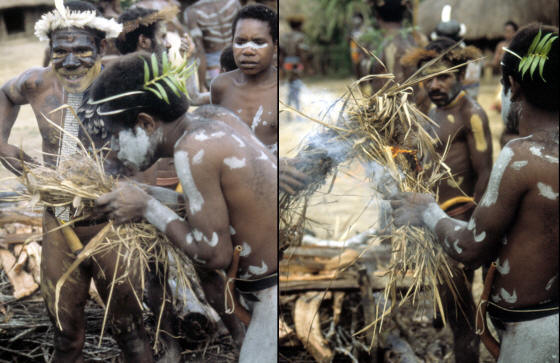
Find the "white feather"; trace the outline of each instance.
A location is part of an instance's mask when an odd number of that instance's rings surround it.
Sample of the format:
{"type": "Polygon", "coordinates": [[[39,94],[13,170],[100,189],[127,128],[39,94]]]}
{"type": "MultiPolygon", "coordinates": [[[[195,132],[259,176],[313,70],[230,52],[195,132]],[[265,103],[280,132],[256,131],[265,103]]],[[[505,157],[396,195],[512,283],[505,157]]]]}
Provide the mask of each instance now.
{"type": "Polygon", "coordinates": [[[449,22],[451,19],[451,12],[452,8],[451,5],[445,5],[442,10],[441,17],[441,21],[444,22],[449,22]]]}

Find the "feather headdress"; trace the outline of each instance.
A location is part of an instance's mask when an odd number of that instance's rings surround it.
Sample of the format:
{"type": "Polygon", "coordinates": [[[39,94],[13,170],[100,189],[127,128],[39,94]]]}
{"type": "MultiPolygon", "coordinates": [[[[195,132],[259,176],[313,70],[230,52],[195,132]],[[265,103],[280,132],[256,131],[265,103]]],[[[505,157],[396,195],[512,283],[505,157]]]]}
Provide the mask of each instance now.
{"type": "Polygon", "coordinates": [[[49,40],[49,34],[53,31],[57,29],[72,27],[82,28],[86,27],[98,30],[104,32],[106,38],[116,38],[122,30],[122,25],[112,19],[107,19],[97,15],[95,11],[72,11],[65,7],[62,0],[54,0],[56,9],[43,15],[40,20],[35,23],[35,35],[42,41],[49,40]]]}

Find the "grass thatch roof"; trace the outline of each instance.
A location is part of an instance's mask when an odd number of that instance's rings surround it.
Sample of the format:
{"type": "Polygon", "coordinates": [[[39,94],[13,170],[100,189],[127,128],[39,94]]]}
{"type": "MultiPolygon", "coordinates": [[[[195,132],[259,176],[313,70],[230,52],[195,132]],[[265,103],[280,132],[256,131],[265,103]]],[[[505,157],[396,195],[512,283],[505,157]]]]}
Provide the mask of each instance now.
{"type": "Polygon", "coordinates": [[[464,1],[458,0],[423,0],[420,5],[418,11],[418,24],[424,33],[430,33],[440,21],[442,7],[447,4],[452,6],[451,18],[465,24],[468,28],[464,39],[497,38],[503,37],[503,24],[510,19],[522,26],[534,21],[558,26],[559,16],[559,1],[543,0],[475,0],[464,1]]]}

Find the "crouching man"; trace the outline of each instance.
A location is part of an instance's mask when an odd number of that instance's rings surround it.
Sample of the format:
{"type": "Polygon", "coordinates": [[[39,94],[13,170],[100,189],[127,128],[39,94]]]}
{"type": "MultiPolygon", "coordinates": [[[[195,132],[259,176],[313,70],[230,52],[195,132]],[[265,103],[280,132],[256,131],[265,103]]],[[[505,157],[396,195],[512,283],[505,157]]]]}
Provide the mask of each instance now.
{"type": "MultiPolygon", "coordinates": [[[[123,57],[106,68],[92,88],[89,104],[95,105],[94,117],[101,118],[112,131],[112,147],[121,161],[128,167],[141,171],[147,169],[161,157],[172,157],[183,190],[182,194],[159,188],[121,182],[114,191],[100,197],[97,202],[99,210],[118,223],[144,218],[168,236],[171,241],[201,267],[211,270],[226,270],[232,264],[235,246],[241,246],[237,284],[247,298],[252,315],[240,354],[240,362],[276,362],[277,343],[277,164],[271,153],[245,128],[246,133],[223,122],[218,118],[209,119],[186,112],[188,105],[185,95],[175,92],[160,78],[158,89],[164,90],[169,102],[144,89],[144,61],[151,65],[150,56],[146,53],[135,53],[123,57]],[[184,205],[185,215],[179,217],[168,205],[184,205]]],[[[157,82],[151,73],[148,82],[157,82]]]]}
{"type": "Polygon", "coordinates": [[[487,311],[497,329],[501,339],[498,363],[513,362],[558,362],[558,246],[558,202],[559,194],[558,157],[558,106],[559,84],[558,29],[546,26],[530,25],[520,30],[512,40],[501,62],[504,91],[503,113],[510,129],[518,131],[520,138],[512,140],[504,147],[494,165],[485,193],[468,221],[453,219],[441,210],[430,195],[416,194],[401,194],[391,201],[395,225],[422,225],[434,232],[446,253],[454,259],[472,268],[494,261],[495,277],[490,273],[485,288],[490,288],[487,311]],[[540,70],[520,70],[519,64],[535,57],[535,48],[543,47],[540,70]],[[534,47],[542,42],[545,46],[534,47]]]}

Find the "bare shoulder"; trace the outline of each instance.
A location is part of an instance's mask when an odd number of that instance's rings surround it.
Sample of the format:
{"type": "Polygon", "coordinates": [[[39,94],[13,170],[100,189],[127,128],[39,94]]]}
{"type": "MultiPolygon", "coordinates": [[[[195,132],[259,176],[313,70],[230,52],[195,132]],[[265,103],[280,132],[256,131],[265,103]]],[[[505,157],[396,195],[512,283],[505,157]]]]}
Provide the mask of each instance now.
{"type": "Polygon", "coordinates": [[[224,119],[234,119],[240,121],[238,122],[243,122],[234,112],[227,108],[219,105],[213,104],[203,105],[198,107],[192,114],[198,115],[209,120],[209,121],[214,120],[224,121],[224,119]]]}

